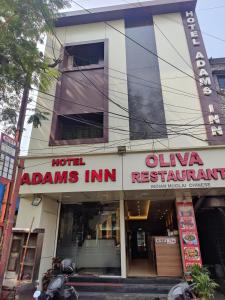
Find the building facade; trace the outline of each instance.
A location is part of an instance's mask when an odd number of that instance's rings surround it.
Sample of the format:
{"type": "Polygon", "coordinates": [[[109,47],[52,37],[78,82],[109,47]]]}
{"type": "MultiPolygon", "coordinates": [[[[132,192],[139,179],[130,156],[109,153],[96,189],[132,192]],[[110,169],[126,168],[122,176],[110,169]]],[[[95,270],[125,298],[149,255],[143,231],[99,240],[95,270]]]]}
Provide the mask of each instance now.
{"type": "Polygon", "coordinates": [[[225,112],[225,71],[225,58],[210,58],[209,60],[212,72],[213,77],[217,90],[220,92],[219,95],[222,107],[222,110],[224,114],[225,112]]]}
{"type": "Polygon", "coordinates": [[[196,0],[175,0],[153,1],[109,7],[87,11],[67,13],[57,19],[54,36],[47,39],[46,56],[62,59],[58,69],[60,76],[47,93],[38,93],[37,108],[49,112],[48,120],[43,121],[41,128],[33,128],[20,191],[21,199],[16,228],[29,228],[34,217],[33,228],[45,228],[39,274],[40,278],[51,265],[53,256],[71,257],[76,263],[78,274],[105,276],[180,276],[188,271],[192,264],[223,265],[221,250],[224,245],[220,230],[223,226],[225,169],[225,122],[204,46],[195,11],[196,0]],[[220,238],[221,249],[216,246],[215,236],[220,238]],[[212,262],[207,253],[218,253],[212,262]],[[213,212],[213,226],[208,222],[213,212]]]}

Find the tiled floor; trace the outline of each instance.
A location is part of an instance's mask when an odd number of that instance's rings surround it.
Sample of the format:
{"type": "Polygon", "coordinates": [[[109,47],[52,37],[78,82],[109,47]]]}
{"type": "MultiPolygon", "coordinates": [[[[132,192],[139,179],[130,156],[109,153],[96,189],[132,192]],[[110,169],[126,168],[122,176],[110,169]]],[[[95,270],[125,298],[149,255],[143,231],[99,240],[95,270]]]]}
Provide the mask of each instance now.
{"type": "Polygon", "coordinates": [[[130,262],[129,267],[128,276],[133,276],[138,277],[138,276],[142,277],[151,276],[156,276],[155,269],[154,271],[153,264],[147,259],[134,259],[130,262]]]}

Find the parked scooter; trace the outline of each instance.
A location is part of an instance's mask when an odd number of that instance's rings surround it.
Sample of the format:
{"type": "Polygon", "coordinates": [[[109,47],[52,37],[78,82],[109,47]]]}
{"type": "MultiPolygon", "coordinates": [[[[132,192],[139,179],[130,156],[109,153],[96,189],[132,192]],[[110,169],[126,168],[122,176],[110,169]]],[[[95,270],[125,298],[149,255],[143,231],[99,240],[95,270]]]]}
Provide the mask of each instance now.
{"type": "Polygon", "coordinates": [[[79,295],[73,286],[71,286],[67,285],[67,284],[69,280],[69,276],[74,273],[75,269],[71,259],[64,259],[61,263],[60,267],[61,271],[62,274],[57,275],[56,277],[51,280],[45,293],[37,290],[36,291],[33,295],[33,298],[40,300],[65,300],[63,299],[70,300],[78,300],[79,295]]]}
{"type": "Polygon", "coordinates": [[[195,285],[193,284],[189,285],[189,284],[185,282],[181,282],[183,283],[180,283],[171,288],[168,295],[168,300],[190,300],[197,299],[193,292],[194,287],[195,285]]]}

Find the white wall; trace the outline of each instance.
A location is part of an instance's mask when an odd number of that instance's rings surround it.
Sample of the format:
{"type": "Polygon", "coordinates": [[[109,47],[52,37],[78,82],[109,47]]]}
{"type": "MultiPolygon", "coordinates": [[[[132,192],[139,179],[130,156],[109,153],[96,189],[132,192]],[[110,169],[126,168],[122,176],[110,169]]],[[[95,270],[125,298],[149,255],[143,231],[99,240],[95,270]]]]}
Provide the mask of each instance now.
{"type": "Polygon", "coordinates": [[[44,200],[41,218],[40,227],[45,229],[41,259],[40,267],[39,272],[39,281],[40,281],[44,273],[47,269],[51,268],[52,264],[52,258],[54,257],[54,253],[57,234],[57,225],[58,211],[59,203],[56,201],[49,198],[45,197],[45,202],[44,200]]]}
{"type": "MultiPolygon", "coordinates": [[[[186,129],[178,126],[180,124],[196,125],[191,129],[182,132],[195,136],[204,140],[207,139],[205,128],[205,126],[196,126],[199,124],[204,124],[200,104],[196,82],[193,78],[195,77],[193,70],[181,16],[178,12],[173,14],[159,15],[153,17],[154,24],[158,56],[169,62],[172,66],[165,62],[159,59],[160,74],[163,94],[164,106],[167,124],[177,124],[177,131],[186,129]],[[188,74],[192,77],[190,77],[184,74],[184,73],[188,74]],[[180,72],[178,69],[183,71],[185,73],[180,72]],[[177,67],[179,69],[174,68],[173,66],[177,67]]],[[[189,147],[206,146],[208,143],[183,135],[179,135],[175,137],[169,137],[169,147],[171,148],[185,146],[189,147]]],[[[168,130],[174,130],[172,126],[168,126],[168,130]]]]}
{"type": "Polygon", "coordinates": [[[30,228],[32,221],[33,217],[34,218],[34,222],[32,228],[33,229],[38,228],[40,227],[41,217],[42,213],[43,201],[41,202],[39,206],[33,206],[31,205],[32,201],[31,195],[29,198],[22,197],[20,198],[19,211],[16,222],[16,227],[19,228],[30,228]]]}
{"type": "Polygon", "coordinates": [[[27,198],[21,198],[20,203],[19,211],[16,224],[16,228],[30,228],[33,217],[34,217],[34,221],[33,225],[32,230],[36,228],[45,228],[44,236],[42,252],[41,257],[41,262],[39,272],[39,279],[40,283],[44,272],[51,267],[52,257],[54,257],[54,253],[57,233],[58,204],[57,201],[44,196],[42,201],[39,206],[32,206],[31,203],[32,200],[27,198]]]}

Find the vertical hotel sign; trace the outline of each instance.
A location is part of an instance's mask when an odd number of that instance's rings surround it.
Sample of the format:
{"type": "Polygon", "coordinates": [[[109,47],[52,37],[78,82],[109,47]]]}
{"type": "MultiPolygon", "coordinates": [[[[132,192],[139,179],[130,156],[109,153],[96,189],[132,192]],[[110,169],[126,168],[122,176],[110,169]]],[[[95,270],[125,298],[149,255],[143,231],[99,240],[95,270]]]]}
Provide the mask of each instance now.
{"type": "Polygon", "coordinates": [[[207,56],[202,37],[198,23],[196,15],[193,11],[187,11],[182,13],[182,16],[187,39],[189,50],[197,84],[201,107],[206,128],[208,141],[209,145],[221,145],[225,144],[225,118],[221,112],[220,102],[219,98],[217,94],[215,85],[213,82],[210,66],[207,56]]]}

